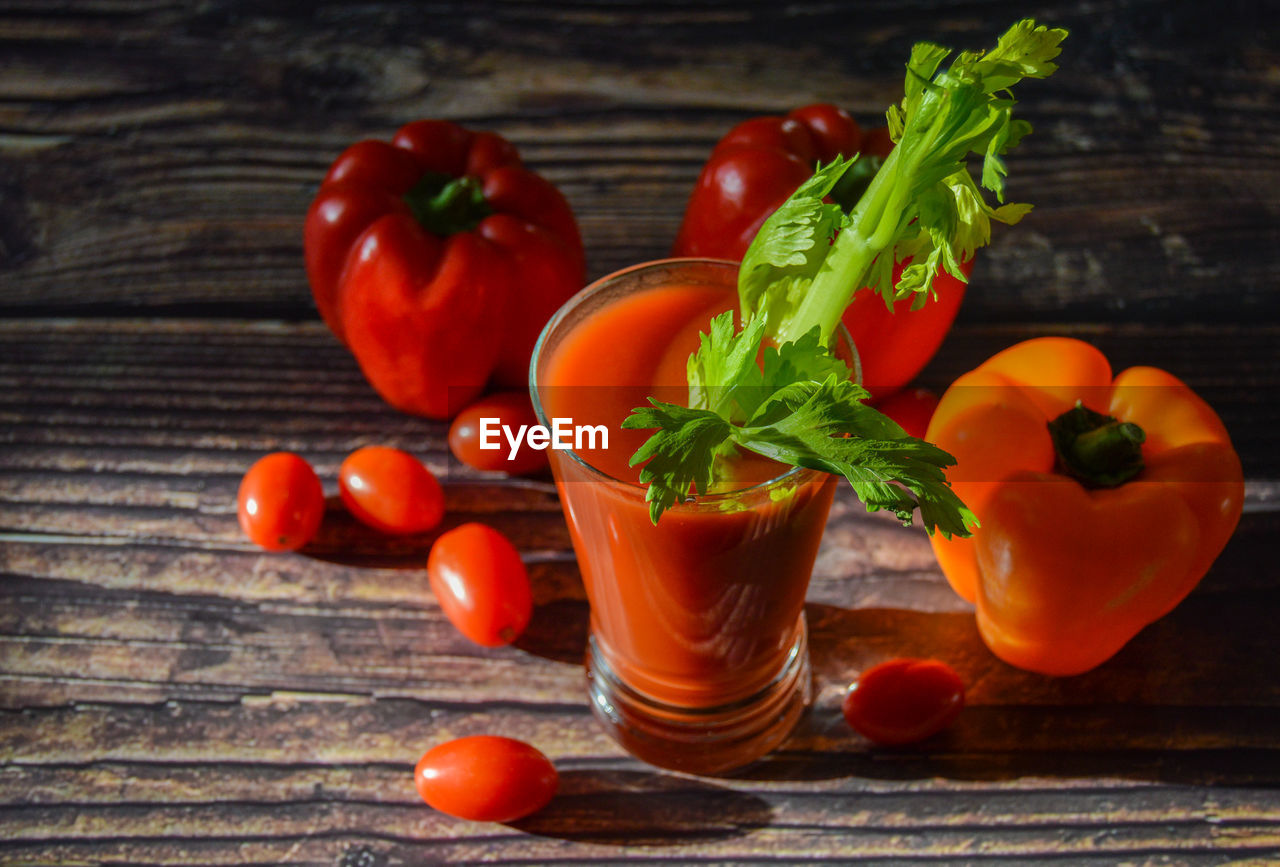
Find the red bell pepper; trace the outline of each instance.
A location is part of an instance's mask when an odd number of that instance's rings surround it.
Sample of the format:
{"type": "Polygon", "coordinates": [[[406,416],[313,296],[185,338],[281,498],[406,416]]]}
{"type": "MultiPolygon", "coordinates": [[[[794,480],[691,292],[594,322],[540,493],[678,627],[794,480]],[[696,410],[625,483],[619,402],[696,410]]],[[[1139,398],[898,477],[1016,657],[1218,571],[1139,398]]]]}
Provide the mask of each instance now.
{"type": "Polygon", "coordinates": [[[524,386],[532,347],[543,324],[585,282],[584,254],[576,222],[567,200],[548,180],[523,167],[515,147],[495,133],[470,131],[450,121],[422,120],[401,127],[390,143],[370,139],[351,145],[331,165],[305,221],[305,263],[316,304],[325,322],[353,353],[370,384],[390,404],[403,411],[438,418],[452,417],[491,380],[507,386],[524,386]]]}
{"type": "MultiPolygon", "coordinates": [[[[697,180],[673,248],[673,255],[741,260],[762,223],[812,174],[815,164],[861,152],[863,156],[832,194],[833,201],[850,208],[893,146],[884,127],[863,132],[851,116],[829,103],[801,107],[784,116],[755,117],[737,125],[717,143],[697,180]]],[[[889,310],[882,298],[867,290],[857,292],[842,318],[857,347],[863,369],[863,383],[876,399],[887,397],[911,381],[935,353],[954,320],[965,291],[965,283],[941,271],[932,284],[937,297],[915,311],[904,301],[889,310]]],[[[972,264],[966,261],[961,268],[968,274],[972,264]]]]}

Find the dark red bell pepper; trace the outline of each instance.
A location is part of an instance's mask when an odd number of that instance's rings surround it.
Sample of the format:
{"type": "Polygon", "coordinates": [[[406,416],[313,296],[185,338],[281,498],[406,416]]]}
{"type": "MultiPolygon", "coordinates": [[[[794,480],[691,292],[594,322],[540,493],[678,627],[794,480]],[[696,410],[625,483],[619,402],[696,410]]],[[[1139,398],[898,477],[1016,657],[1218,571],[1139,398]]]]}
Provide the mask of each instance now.
{"type": "MultiPolygon", "coordinates": [[[[801,107],[783,116],[766,116],[749,119],[732,128],[715,146],[696,183],[673,248],[673,255],[741,260],[762,223],[812,174],[816,164],[861,152],[863,156],[832,194],[833,201],[851,208],[892,146],[885,128],[863,131],[849,114],[829,103],[801,107]]],[[[911,381],[935,353],[952,324],[964,294],[965,283],[941,271],[932,284],[937,296],[918,310],[910,310],[910,301],[898,302],[892,312],[881,298],[868,290],[858,290],[842,318],[858,349],[863,369],[863,383],[875,398],[885,398],[911,381]]],[[[961,266],[967,275],[972,263],[961,266]]]]}
{"type": "Polygon", "coordinates": [[[543,324],[585,282],[584,256],[576,220],[564,196],[546,179],[523,167],[515,147],[497,134],[471,131],[447,120],[422,120],[401,127],[390,143],[370,139],[351,145],[333,162],[305,218],[305,264],[317,307],[328,326],[350,349],[371,385],[390,404],[403,411],[438,418],[452,417],[492,380],[505,386],[524,386],[532,347],[543,324]]]}

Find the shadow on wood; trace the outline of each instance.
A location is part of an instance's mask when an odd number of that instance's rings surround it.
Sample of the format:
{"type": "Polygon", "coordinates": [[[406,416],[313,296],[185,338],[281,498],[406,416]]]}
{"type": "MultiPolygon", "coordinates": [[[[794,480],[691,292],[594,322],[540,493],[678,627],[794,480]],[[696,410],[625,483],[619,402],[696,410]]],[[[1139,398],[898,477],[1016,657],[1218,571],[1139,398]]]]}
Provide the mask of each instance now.
{"type": "Polygon", "coordinates": [[[585,659],[589,628],[590,611],[587,602],[581,599],[557,598],[536,606],[528,627],[514,643],[515,647],[527,653],[553,661],[582,666],[585,659]]]}
{"type": "MultiPolygon", "coordinates": [[[[993,657],[981,642],[970,614],[941,614],[895,609],[846,609],[825,605],[809,605],[810,643],[818,699],[787,742],[772,756],[731,776],[767,780],[817,780],[853,776],[895,780],[940,777],[961,780],[1003,780],[1030,777],[1081,778],[1106,777],[1204,785],[1274,785],[1280,783],[1280,721],[1268,708],[1278,688],[1274,661],[1280,658],[1280,636],[1260,628],[1257,613],[1235,596],[1195,592],[1169,616],[1145,629],[1107,663],[1085,674],[1067,678],[1044,676],[1014,668],[993,657]],[[967,685],[967,707],[952,728],[916,745],[891,749],[874,746],[848,728],[839,710],[846,686],[859,672],[880,661],[900,656],[933,657],[953,665],[967,685]]],[[[1274,610],[1277,599],[1256,600],[1262,610],[1274,610]]]]}
{"type": "Polygon", "coordinates": [[[548,837],[607,845],[671,847],[674,841],[691,842],[731,839],[769,825],[773,809],[759,797],[699,779],[653,771],[594,770],[569,770],[562,773],[560,792],[546,809],[514,825],[522,831],[548,837]]]}
{"type": "Polygon", "coordinates": [[[339,497],[331,496],[326,499],[325,515],[316,536],[299,553],[316,559],[352,567],[424,569],[432,546],[440,535],[465,523],[482,522],[501,532],[522,552],[561,550],[568,547],[567,529],[557,503],[555,510],[525,510],[518,507],[502,510],[448,506],[443,520],[438,526],[424,533],[400,535],[385,533],[361,523],[348,512],[339,497]]]}

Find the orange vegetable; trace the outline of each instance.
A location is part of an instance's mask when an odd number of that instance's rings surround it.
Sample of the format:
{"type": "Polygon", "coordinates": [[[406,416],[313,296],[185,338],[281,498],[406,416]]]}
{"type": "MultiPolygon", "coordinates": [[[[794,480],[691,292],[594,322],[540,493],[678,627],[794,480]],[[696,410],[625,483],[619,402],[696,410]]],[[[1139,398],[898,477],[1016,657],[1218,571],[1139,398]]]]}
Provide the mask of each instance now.
{"type": "Polygon", "coordinates": [[[1236,527],[1243,505],[1243,470],[1224,426],[1210,406],[1173,375],[1151,367],[1133,367],[1112,378],[1110,364],[1097,349],[1079,340],[1051,337],[1029,340],[1006,349],[957,380],[944,395],[930,423],[927,439],[954,455],[958,463],[949,475],[956,493],[976,514],[983,525],[969,539],[932,537],[935,554],[954,590],[976,605],[978,627],[984,641],[997,656],[1018,667],[1052,675],[1078,674],[1105,662],[1145,626],[1172,610],[1200,581],[1236,527]]]}

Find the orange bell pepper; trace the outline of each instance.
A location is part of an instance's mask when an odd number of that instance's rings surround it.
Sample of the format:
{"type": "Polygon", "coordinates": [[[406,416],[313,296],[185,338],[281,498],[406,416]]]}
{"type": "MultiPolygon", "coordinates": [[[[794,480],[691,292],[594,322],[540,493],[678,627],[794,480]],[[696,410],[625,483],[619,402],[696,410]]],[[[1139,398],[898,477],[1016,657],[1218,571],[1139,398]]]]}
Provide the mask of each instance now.
{"type": "Polygon", "coordinates": [[[931,538],[935,554],[952,587],[974,605],[982,639],[998,657],[1018,667],[1051,675],[1079,674],[1106,661],[1145,626],[1172,610],[1200,581],[1237,526],[1243,503],[1243,470],[1224,426],[1210,406],[1173,375],[1151,367],[1133,367],[1114,377],[1103,353],[1078,339],[1048,337],[1024,341],[1001,352],[957,380],[942,397],[925,437],[958,459],[949,476],[956,494],[974,511],[983,525],[969,538],[931,538]]]}

